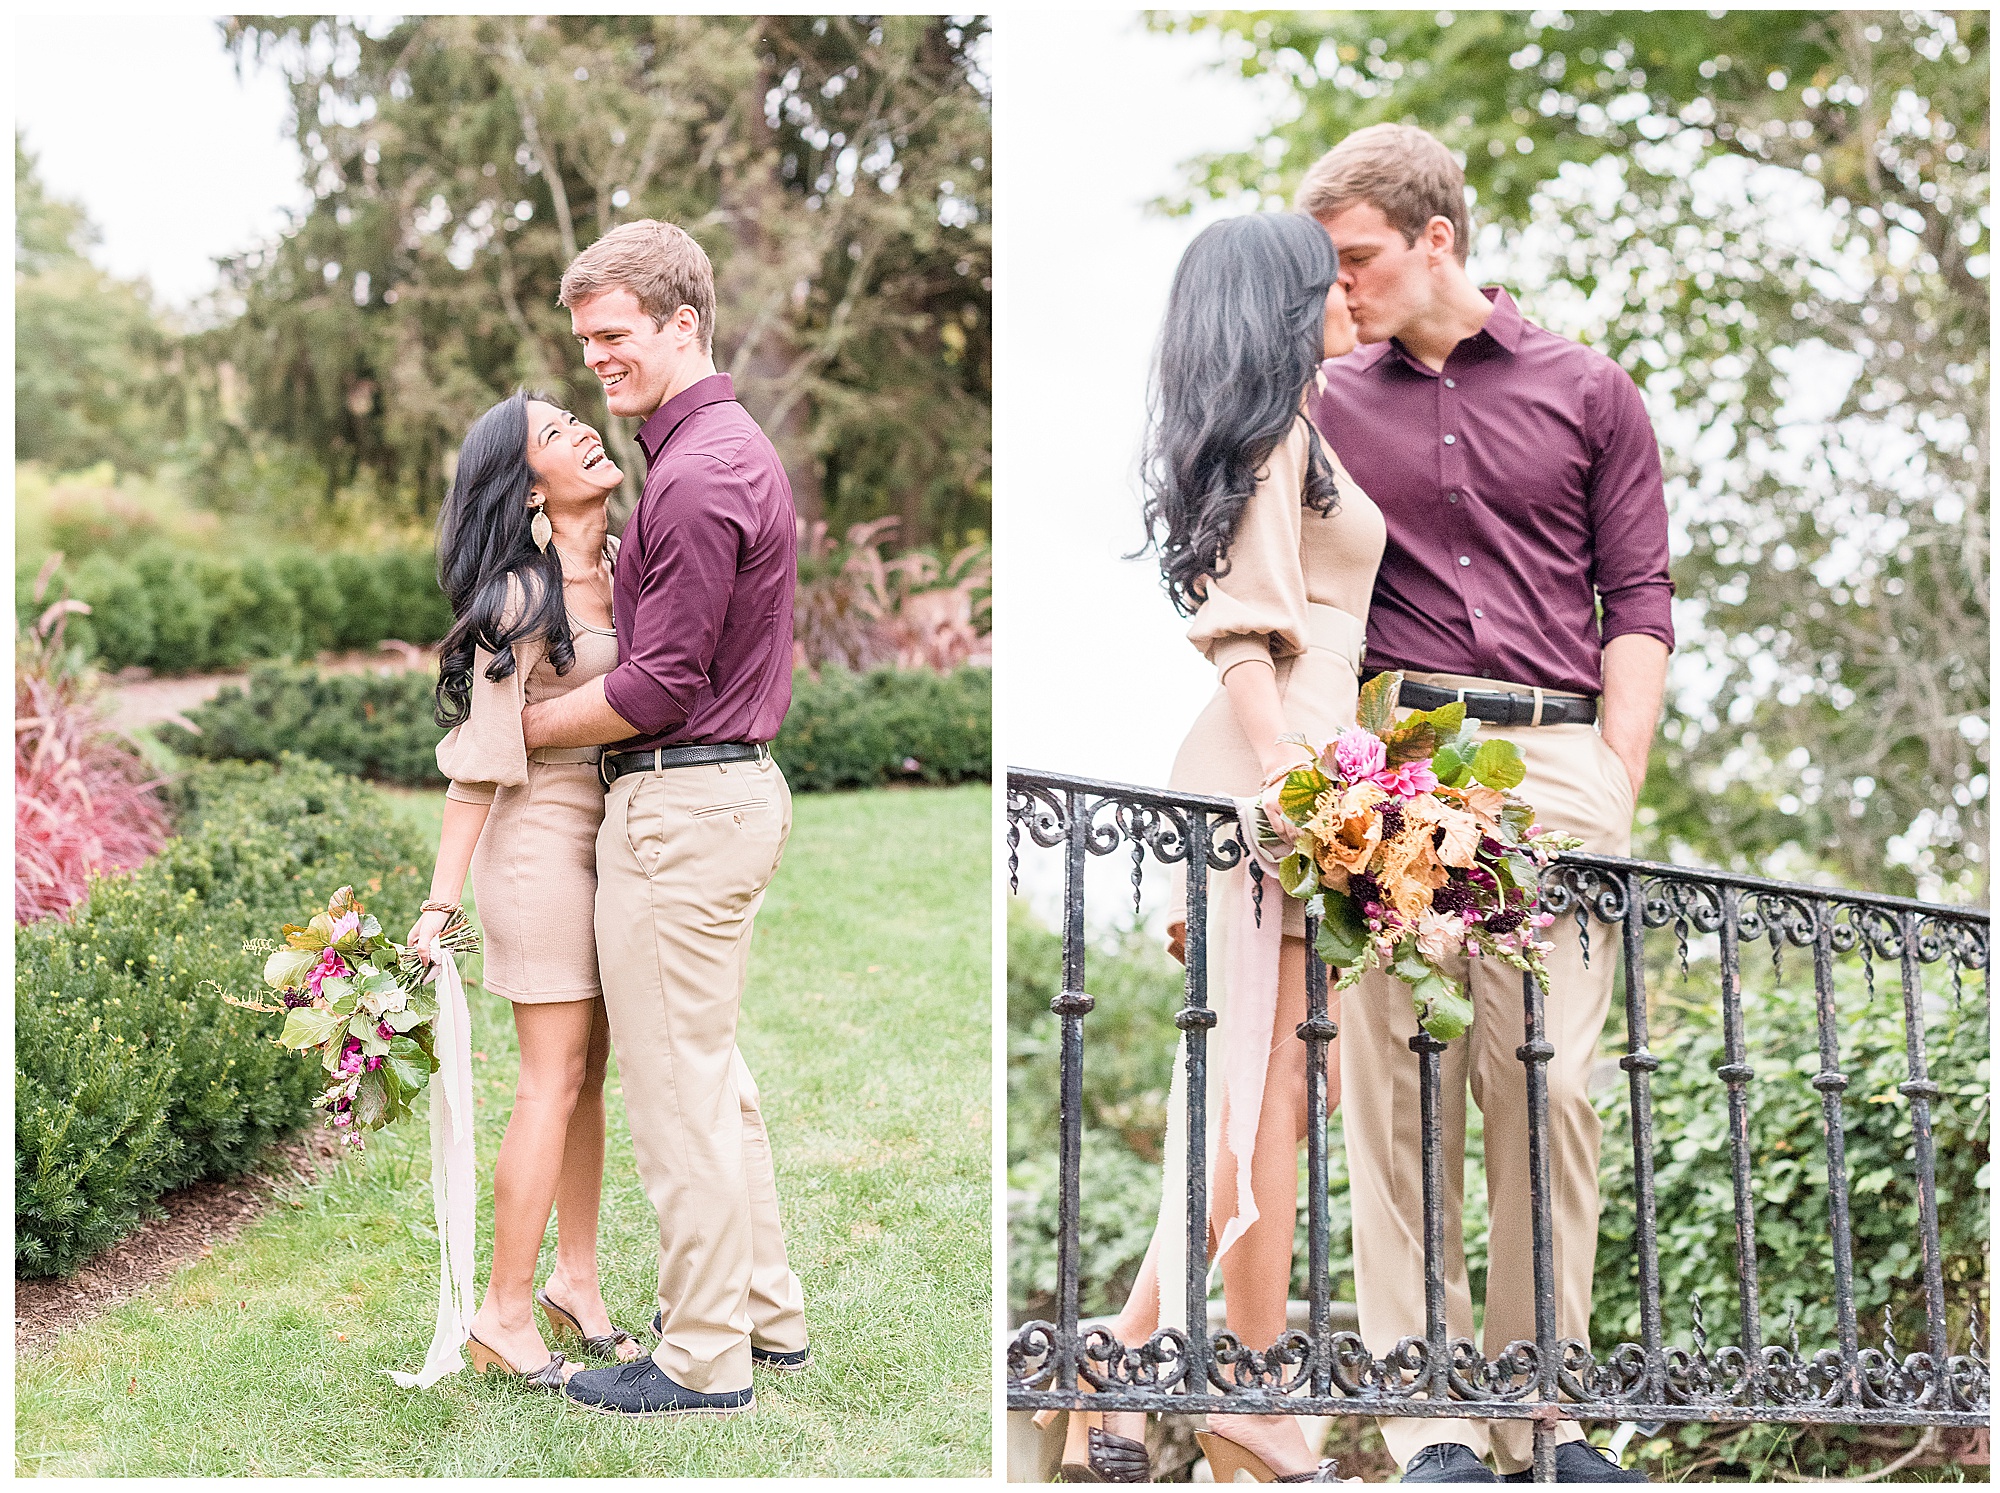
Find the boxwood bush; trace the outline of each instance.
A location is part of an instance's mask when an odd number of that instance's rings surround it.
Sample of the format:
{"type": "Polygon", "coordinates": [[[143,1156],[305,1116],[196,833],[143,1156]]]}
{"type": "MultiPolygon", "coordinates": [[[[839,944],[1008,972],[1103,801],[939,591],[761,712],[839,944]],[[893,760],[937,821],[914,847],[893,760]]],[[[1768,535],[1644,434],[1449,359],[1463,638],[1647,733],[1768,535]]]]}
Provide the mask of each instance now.
{"type": "MultiPolygon", "coordinates": [[[[237,667],[250,660],[306,657],[325,649],[369,649],[388,637],[425,645],[439,640],[452,622],[449,607],[436,582],[434,557],[429,550],[405,549],[369,554],[326,554],[302,549],[247,556],[211,553],[153,541],[124,556],[99,551],[61,567],[55,587],[92,606],[91,616],[73,619],[69,637],[85,658],[109,670],[139,665],[169,674],[237,667]]],[[[23,561],[16,575],[17,614],[25,625],[38,609],[31,596],[37,567],[23,561]]]]}
{"type": "MultiPolygon", "coordinates": [[[[793,702],[773,751],[795,792],[820,791],[916,782],[938,784],[987,779],[991,770],[991,670],[967,667],[948,674],[886,668],[859,675],[831,667],[817,676],[795,673],[793,702]]],[[[310,668],[263,667],[253,672],[247,691],[231,686],[190,716],[201,734],[164,726],[161,738],[176,751],[206,759],[270,760],[286,750],[308,755],[360,776],[413,786],[441,786],[433,751],[442,734],[432,721],[434,677],[429,673],[323,675],[310,668]]]]}
{"type": "Polygon", "coordinates": [[[316,759],[344,773],[399,785],[441,787],[445,781],[435,765],[435,748],[444,733],[433,721],[434,675],[425,670],[331,674],[308,667],[264,666],[253,671],[247,689],[228,685],[212,701],[189,715],[199,735],[169,724],[160,728],[160,739],[180,754],[211,760],[269,761],[288,751],[316,759]]]}
{"type": "Polygon", "coordinates": [[[279,764],[223,763],[194,769],[175,788],[178,833],[157,858],[131,873],[98,881],[67,922],[51,918],[16,928],[16,1268],[19,1275],[65,1274],[142,1222],[161,1193],[201,1179],[237,1175],[269,1144],[308,1119],[318,1067],[271,1044],[275,1018],[227,1005],[221,990],[247,996],[261,988],[261,958],[241,950],[247,939],[276,937],[283,924],[301,922],[339,886],[351,884],[386,927],[408,927],[425,895],[432,850],[374,791],[318,762],[290,755],[279,764]]]}

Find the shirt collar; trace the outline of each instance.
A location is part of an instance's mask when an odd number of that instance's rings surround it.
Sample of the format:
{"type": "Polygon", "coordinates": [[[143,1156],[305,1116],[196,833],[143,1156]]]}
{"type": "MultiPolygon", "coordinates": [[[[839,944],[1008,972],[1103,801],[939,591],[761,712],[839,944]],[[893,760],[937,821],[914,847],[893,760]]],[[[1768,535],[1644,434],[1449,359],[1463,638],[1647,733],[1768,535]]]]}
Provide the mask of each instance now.
{"type": "Polygon", "coordinates": [[[1506,290],[1497,286],[1482,287],[1481,292],[1493,305],[1493,309],[1479,335],[1485,335],[1510,354],[1517,352],[1524,321],[1515,302],[1506,290]]]}
{"type": "Polygon", "coordinates": [[[729,374],[718,373],[703,378],[674,395],[643,423],[637,434],[649,462],[655,461],[680,424],[696,410],[708,405],[734,401],[733,382],[729,374]]]}
{"type": "MultiPolygon", "coordinates": [[[[1505,289],[1495,286],[1480,288],[1493,307],[1481,330],[1459,344],[1459,349],[1477,346],[1483,337],[1511,356],[1517,352],[1525,322],[1515,302],[1505,289]]],[[[1362,346],[1352,355],[1364,369],[1381,367],[1392,351],[1403,364],[1427,377],[1437,376],[1395,338],[1384,342],[1362,346]]]]}

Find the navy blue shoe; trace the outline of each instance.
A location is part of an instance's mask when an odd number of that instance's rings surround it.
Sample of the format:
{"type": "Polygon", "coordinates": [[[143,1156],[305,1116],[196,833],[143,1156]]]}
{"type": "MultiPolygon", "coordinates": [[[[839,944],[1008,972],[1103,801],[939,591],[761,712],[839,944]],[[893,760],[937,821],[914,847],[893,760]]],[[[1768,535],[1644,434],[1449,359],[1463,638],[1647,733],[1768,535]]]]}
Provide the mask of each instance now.
{"type": "Polygon", "coordinates": [[[726,1417],[750,1411],[755,1403],[753,1389],[717,1394],[703,1394],[676,1383],[648,1357],[616,1368],[586,1370],[572,1375],[563,1388],[568,1399],[581,1407],[601,1413],[643,1418],[678,1416],[697,1417],[726,1417]]]}
{"type": "Polygon", "coordinates": [[[1468,1446],[1458,1443],[1441,1443],[1424,1446],[1412,1457],[1401,1478],[1402,1482],[1478,1483],[1500,1481],[1468,1446]]]}
{"type": "MultiPolygon", "coordinates": [[[[753,1366],[766,1368],[778,1372],[799,1372],[809,1367],[811,1360],[810,1346],[795,1351],[779,1351],[759,1348],[753,1343],[751,1350],[753,1366]]],[[[662,1333],[663,1314],[657,1310],[650,1326],[656,1338],[662,1333]]]]}

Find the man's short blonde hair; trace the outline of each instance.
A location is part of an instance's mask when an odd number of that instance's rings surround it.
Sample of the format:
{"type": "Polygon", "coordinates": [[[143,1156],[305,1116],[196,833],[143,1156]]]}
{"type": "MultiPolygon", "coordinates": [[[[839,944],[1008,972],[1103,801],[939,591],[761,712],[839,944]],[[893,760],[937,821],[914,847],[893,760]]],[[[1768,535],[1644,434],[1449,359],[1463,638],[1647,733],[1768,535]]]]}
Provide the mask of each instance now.
{"type": "Polygon", "coordinates": [[[673,317],[683,304],[697,313],[702,351],[712,349],[715,315],[714,271],[705,252],[689,234],[669,222],[641,219],[616,226],[577,256],[562,276],[558,303],[568,310],[602,293],[621,288],[631,292],[658,327],[673,317]]]}
{"type": "Polygon", "coordinates": [[[1453,229],[1455,255],[1463,265],[1469,252],[1469,230],[1463,171],[1449,150],[1432,135],[1414,126],[1386,122],[1357,130],[1312,165],[1294,196],[1296,209],[1322,222],[1356,202],[1371,204],[1413,245],[1433,217],[1444,217],[1453,229]]]}

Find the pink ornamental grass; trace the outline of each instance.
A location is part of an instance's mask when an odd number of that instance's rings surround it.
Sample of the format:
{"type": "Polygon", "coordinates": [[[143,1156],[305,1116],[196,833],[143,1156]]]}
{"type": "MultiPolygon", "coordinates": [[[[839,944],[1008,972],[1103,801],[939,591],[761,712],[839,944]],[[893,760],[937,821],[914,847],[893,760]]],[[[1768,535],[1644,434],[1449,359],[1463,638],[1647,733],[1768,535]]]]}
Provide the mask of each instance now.
{"type": "Polygon", "coordinates": [[[66,614],[82,604],[63,600],[49,609],[35,629],[32,642],[18,651],[16,695],[16,923],[64,915],[87,893],[89,875],[135,868],[157,853],[169,836],[168,819],[141,760],[108,732],[79,680],[62,669],[62,625],[66,614]]]}

